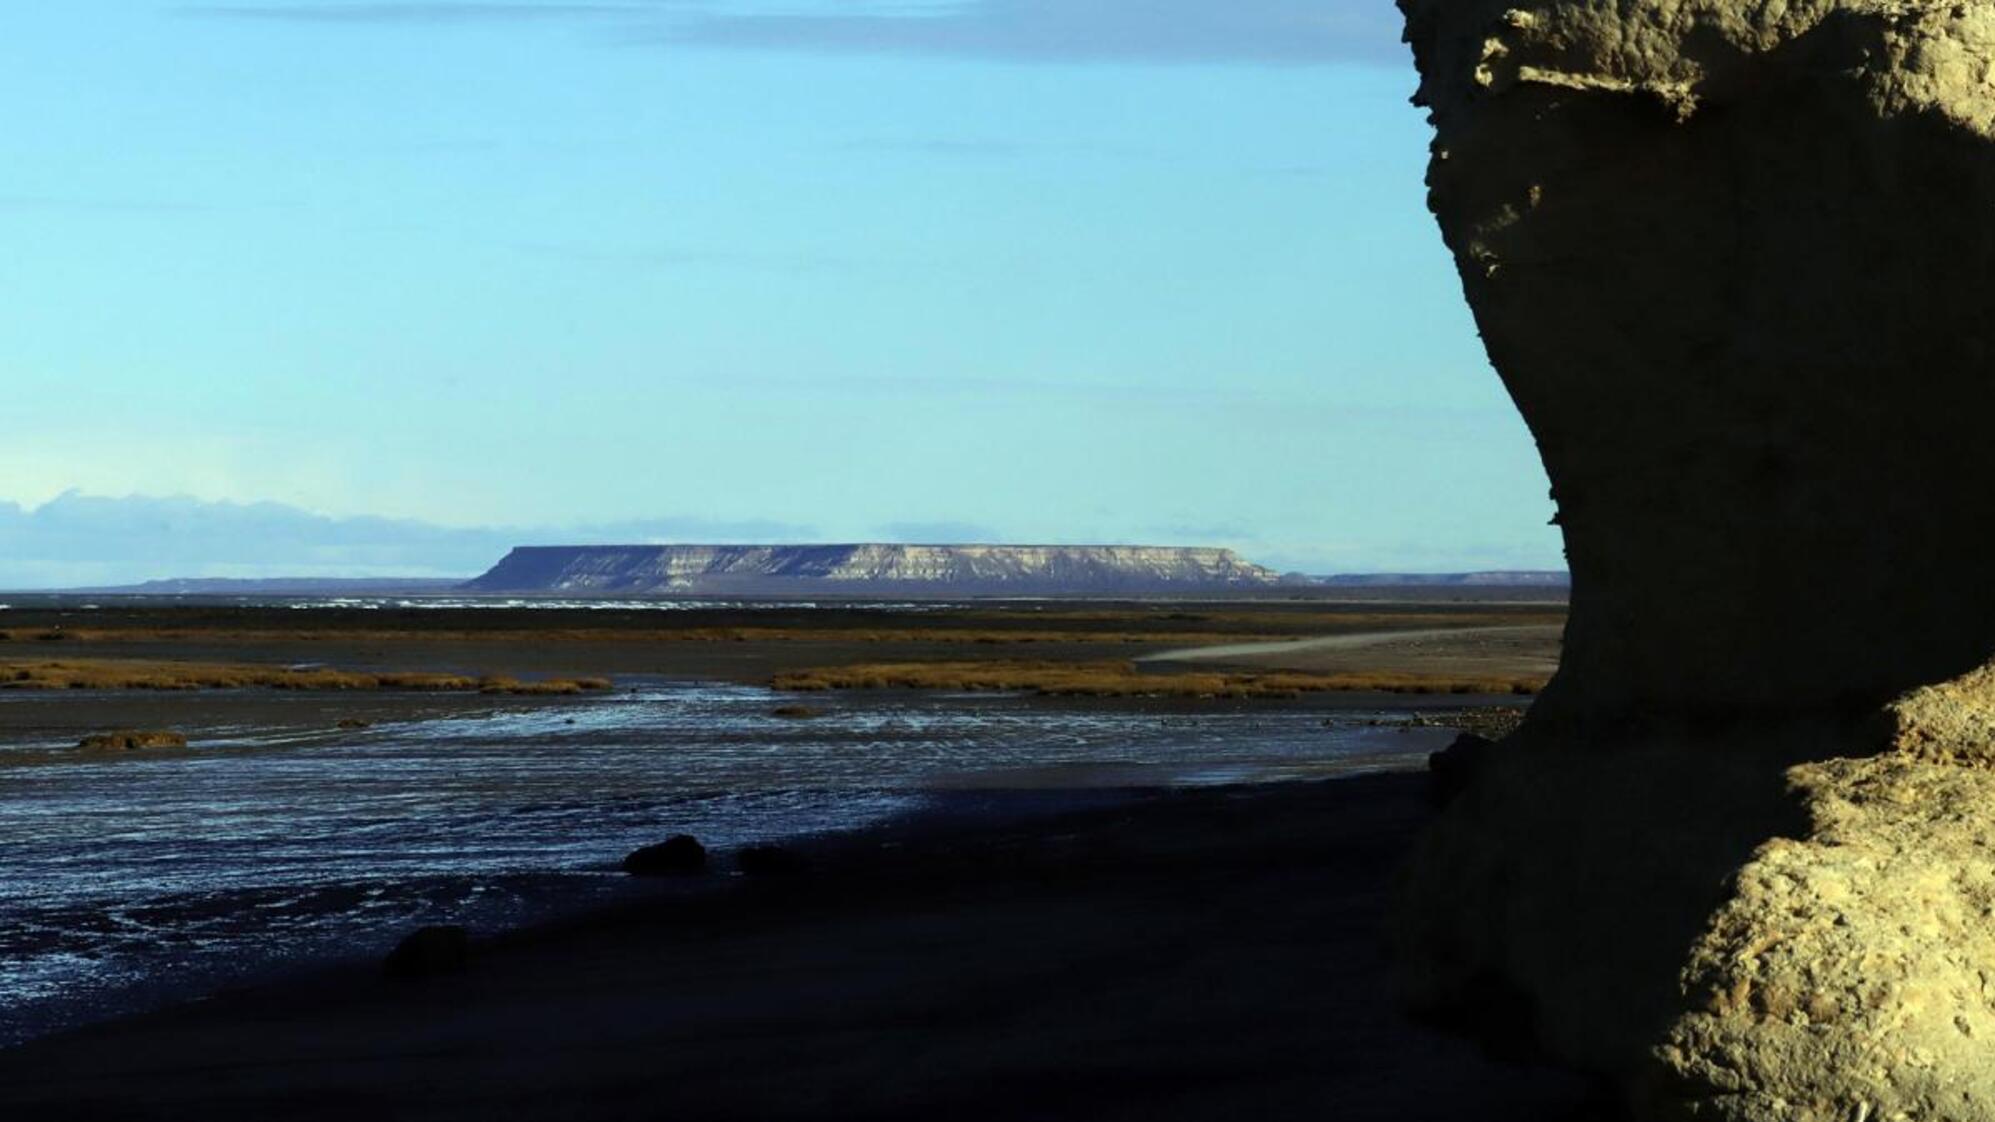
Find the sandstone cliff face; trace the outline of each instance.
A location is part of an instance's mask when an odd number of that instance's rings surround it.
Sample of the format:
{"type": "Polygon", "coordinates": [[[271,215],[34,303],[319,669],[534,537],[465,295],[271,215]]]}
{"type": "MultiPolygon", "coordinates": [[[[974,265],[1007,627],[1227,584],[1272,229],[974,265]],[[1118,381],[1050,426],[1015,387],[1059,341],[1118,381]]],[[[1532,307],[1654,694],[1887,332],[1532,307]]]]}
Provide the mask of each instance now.
{"type": "Polygon", "coordinates": [[[518,548],[467,587],[475,591],[580,594],[858,595],[927,592],[946,595],[1109,593],[1217,590],[1270,586],[1278,576],[1223,549],[1167,547],[853,544],[849,545],[664,545],[518,548]]]}
{"type": "Polygon", "coordinates": [[[1995,588],[1983,575],[1979,508],[1995,490],[1995,284],[1995,4],[1869,0],[1400,0],[1436,132],[1429,192],[1493,361],[1540,444],[1566,536],[1574,588],[1564,664],[1522,733],[1496,752],[1417,856],[1395,924],[1409,998],[1425,1008],[1535,1036],[1549,1051],[1622,1080],[1640,1117],[1798,1122],[1887,1119],[1995,1120],[1995,670],[1995,588]]]}
{"type": "Polygon", "coordinates": [[[1771,839],[1739,870],[1731,895],[1693,946],[1682,976],[1684,1008],[1656,1052],[1653,1112],[1667,1116],[1791,1122],[1839,1122],[1847,1118],[1984,1120],[1995,1117],[1995,865],[1989,849],[1995,818],[1995,772],[1888,758],[1835,760],[1794,769],[1791,778],[1811,817],[1801,837],[1771,839]]]}
{"type": "Polygon", "coordinates": [[[1437,136],[1430,194],[1493,360],[1537,438],[1553,483],[1575,585],[1567,668],[1546,709],[1600,715],[1698,708],[1804,709],[1841,700],[1873,700],[1977,666],[1995,647],[1995,595],[1961,536],[1995,479],[1985,431],[1995,413],[1995,229],[1986,209],[1995,192],[1995,6],[1875,0],[1404,0],[1437,136]]]}

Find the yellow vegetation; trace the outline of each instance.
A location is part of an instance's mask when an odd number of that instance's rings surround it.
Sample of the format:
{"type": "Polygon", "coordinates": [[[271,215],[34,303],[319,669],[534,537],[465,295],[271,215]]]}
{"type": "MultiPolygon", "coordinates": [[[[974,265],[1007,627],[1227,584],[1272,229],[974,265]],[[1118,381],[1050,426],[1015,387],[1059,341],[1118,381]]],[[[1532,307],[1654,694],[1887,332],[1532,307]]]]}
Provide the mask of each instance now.
{"type": "Polygon", "coordinates": [[[398,672],[358,672],[319,668],[291,669],[276,667],[164,661],[91,659],[50,661],[0,661],[0,689],[200,690],[258,688],[319,691],[390,690],[449,692],[477,692],[518,695],[568,695],[611,688],[610,680],[599,678],[523,681],[510,677],[398,672]]]}
{"type": "Polygon", "coordinates": [[[1013,661],[886,663],[809,669],[779,674],[772,681],[773,688],[795,691],[886,688],[1027,691],[1052,696],[1249,698],[1288,698],[1311,692],[1380,692],[1422,694],[1535,694],[1546,682],[1541,676],[1470,677],[1408,672],[1295,673],[1144,672],[1127,662],[1057,663],[1013,661]]]}
{"type": "Polygon", "coordinates": [[[117,732],[87,736],[78,743],[77,748],[93,751],[126,751],[162,748],[184,748],[188,746],[187,738],[183,734],[166,730],[122,730],[117,732]]]}
{"type": "Polygon", "coordinates": [[[136,641],[329,641],[630,642],[803,642],[985,644],[1079,643],[1193,646],[1381,631],[1508,625],[1554,625],[1564,622],[1564,612],[1480,612],[1475,610],[1258,612],[1217,610],[1205,613],[1052,609],[1021,620],[1021,613],[988,611],[938,612],[917,622],[882,627],[865,620],[831,620],[807,626],[727,625],[465,629],[460,627],[410,628],[393,618],[376,627],[347,621],[317,621],[311,627],[215,625],[175,625],[156,627],[81,627],[43,631],[0,631],[0,641],[37,639],[105,643],[136,641]]]}

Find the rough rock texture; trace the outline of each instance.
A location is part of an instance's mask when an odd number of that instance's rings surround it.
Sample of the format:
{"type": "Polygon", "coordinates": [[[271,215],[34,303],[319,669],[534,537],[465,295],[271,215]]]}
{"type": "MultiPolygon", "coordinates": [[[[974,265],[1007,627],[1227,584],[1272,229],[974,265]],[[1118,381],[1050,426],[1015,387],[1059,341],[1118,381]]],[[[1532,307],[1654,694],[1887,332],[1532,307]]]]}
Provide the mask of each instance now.
{"type": "Polygon", "coordinates": [[[1995,772],[1889,757],[1831,761],[1795,769],[1791,776],[1812,817],[1805,840],[1775,839],[1762,846],[1736,878],[1733,894],[1695,945],[1683,978],[1689,1010],[1673,1024],[1659,1053],[1654,1112],[1664,1116],[1840,1122],[1845,1119],[1995,1119],[1995,1113],[1995,772]]]}
{"type": "Polygon", "coordinates": [[[1977,667],[1995,646],[1995,593],[1976,550],[1958,547],[1995,478],[1987,437],[1995,403],[1995,235],[1987,200],[1995,195],[1995,5],[1869,0],[1402,0],[1437,136],[1429,188],[1490,353],[1541,446],[1565,532],[1574,588],[1566,670],[1544,708],[1578,716],[1689,709],[1800,709],[1845,701],[1870,702],[1977,667]]]}
{"type": "Polygon", "coordinates": [[[1853,751],[1865,741],[1849,727],[1793,725],[1707,738],[1597,744],[1526,739],[1496,748],[1426,842],[1403,892],[1395,922],[1405,996],[1417,1007],[1510,1048],[1527,1039],[1551,1054],[1623,1082],[1639,1118],[1830,1122],[1854,1119],[1995,1120],[1995,770],[1933,762],[1905,753],[1809,760],[1826,750],[1853,751]]]}
{"type": "Polygon", "coordinates": [[[1412,866],[1396,924],[1408,996],[1422,1008],[1509,1041],[1528,1036],[1553,1053],[1622,1080],[1640,1117],[1803,1122],[1886,1119],[1995,1121],[1995,669],[1995,584],[1985,579],[1979,509],[1995,491],[1995,156],[1995,4],[1865,0],[1401,0],[1436,131],[1430,196],[1494,363],[1540,444],[1565,532],[1574,587],[1563,667],[1520,733],[1488,753],[1412,866]]]}
{"type": "Polygon", "coordinates": [[[1807,749],[1809,738],[1742,741],[1717,754],[1669,740],[1603,745],[1533,740],[1529,729],[1479,759],[1473,785],[1456,796],[1415,859],[1394,919],[1404,995],[1415,1006],[1508,1048],[1530,1041],[1555,1056],[1632,1083],[1648,1073],[1651,1052],[1683,1007],[1679,978],[1688,949],[1726,898],[1727,881],[1770,835],[1797,832],[1807,820],[1788,792],[1782,771],[1807,749]]]}

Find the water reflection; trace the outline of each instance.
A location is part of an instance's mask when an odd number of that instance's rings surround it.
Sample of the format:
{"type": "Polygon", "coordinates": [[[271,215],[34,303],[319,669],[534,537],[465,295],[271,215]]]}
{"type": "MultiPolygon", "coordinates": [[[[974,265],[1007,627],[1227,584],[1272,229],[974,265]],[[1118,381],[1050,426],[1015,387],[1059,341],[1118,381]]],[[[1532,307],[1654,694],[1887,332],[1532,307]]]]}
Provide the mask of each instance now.
{"type": "Polygon", "coordinates": [[[626,850],[683,830],[720,846],[859,826],[922,806],[943,790],[1017,786],[1094,787],[1243,782],[1311,776],[1414,759],[1441,737],[1367,728],[1367,714],[1305,708],[1216,708],[1185,712],[1113,709],[1001,696],[837,696],[813,702],[824,714],[800,721],[771,714],[784,700],[760,688],[655,682],[633,691],[511,712],[386,724],[347,737],[304,741],[234,726],[199,730],[197,751],[160,757],[78,758],[35,744],[0,745],[0,1014],[0,1042],[15,1041],[68,1023],[203,990],[283,964],[377,950],[413,924],[446,920],[490,928],[631,890],[613,866],[626,850]]]}

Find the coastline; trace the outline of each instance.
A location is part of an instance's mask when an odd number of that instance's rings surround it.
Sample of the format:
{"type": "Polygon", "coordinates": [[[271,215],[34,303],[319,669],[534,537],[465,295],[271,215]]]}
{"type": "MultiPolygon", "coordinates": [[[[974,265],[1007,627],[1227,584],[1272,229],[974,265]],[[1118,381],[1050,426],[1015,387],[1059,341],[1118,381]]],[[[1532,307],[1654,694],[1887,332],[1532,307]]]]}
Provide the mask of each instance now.
{"type": "Polygon", "coordinates": [[[1398,860],[1429,816],[1422,773],[1398,772],[1264,786],[1105,792],[963,792],[929,813],[804,844],[812,872],[778,879],[712,875],[699,885],[479,940],[465,972],[412,984],[387,982],[373,963],[342,967],[65,1033],[0,1052],[0,1106],[10,1118],[629,1118],[1216,1118],[1252,1112],[1275,1118],[1586,1118],[1586,1088],[1562,1073],[1500,1066],[1402,1020],[1389,999],[1378,927],[1398,860]]]}
{"type": "MultiPolygon", "coordinates": [[[[454,866],[526,854],[591,870],[592,888],[544,896],[537,911],[459,911],[400,880],[379,882],[403,921],[346,944],[346,966],[293,939],[319,928],[225,928],[270,967],[198,1000],[39,1036],[0,1053],[0,1112],[11,1118],[616,1118],[676,1113],[695,1118],[1211,1117],[1240,1111],[1349,1117],[1572,1118],[1584,1093],[1565,1076],[1505,1069],[1400,1020],[1387,992],[1379,927],[1394,869],[1429,815],[1418,767],[1465,710],[1516,711],[1517,697],[1349,692],[1293,698],[1079,697],[935,690],[778,694],[767,687],[783,671],[893,659],[940,665],[1000,653],[1076,665],[1176,651],[1254,670],[1375,668],[1448,673],[1519,672],[1545,657],[1548,640],[1491,642],[1489,630],[1435,636],[1434,621],[1516,623],[1528,610],[1162,605],[983,606],[926,611],[592,612],[586,629],[563,611],[383,612],[130,606],[37,621],[63,638],[9,643],[9,657],[150,658],[374,671],[611,677],[607,695],[539,698],[370,691],[15,691],[0,708],[1,777],[74,762],[77,739],[113,727],[169,727],[191,745],[83,762],[76,793],[142,789],[180,851],[228,876],[263,857],[253,839],[290,844],[255,819],[267,779],[306,798],[287,814],[331,845],[357,825],[396,877],[464,879],[454,866]],[[762,839],[711,793],[802,792],[819,815],[825,794],[886,775],[884,752],[930,753],[944,743],[950,766],[913,765],[919,810],[845,833],[832,815],[805,841],[813,876],[773,881],[728,876],[729,847],[762,839]],[[410,988],[382,980],[379,957],[413,923],[470,922],[476,952],[467,972],[410,988]],[[683,828],[720,844],[716,874],[690,883],[633,883],[608,873],[625,850],[683,828]],[[1172,644],[1187,633],[1253,643],[1329,632],[1362,640],[1190,652],[1172,644]],[[461,800],[418,814],[385,777],[397,773],[461,800]],[[778,625],[760,638],[692,639],[750,623],[778,625]],[[759,780],[727,763],[802,770],[759,780]],[[617,796],[583,814],[571,790],[617,796]],[[675,763],[681,746],[716,766],[675,763]],[[427,844],[447,859],[409,862],[427,844]]],[[[74,853],[62,836],[26,833],[53,870],[74,853]]],[[[152,845],[125,855],[141,874],[167,852],[152,845]]],[[[333,845],[367,879],[380,875],[365,853],[333,845]]],[[[190,971],[173,998],[218,985],[190,971]]],[[[323,876],[311,865],[251,887],[323,876]]]]}

